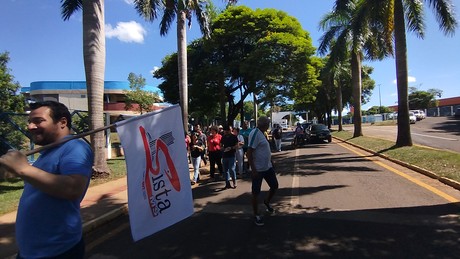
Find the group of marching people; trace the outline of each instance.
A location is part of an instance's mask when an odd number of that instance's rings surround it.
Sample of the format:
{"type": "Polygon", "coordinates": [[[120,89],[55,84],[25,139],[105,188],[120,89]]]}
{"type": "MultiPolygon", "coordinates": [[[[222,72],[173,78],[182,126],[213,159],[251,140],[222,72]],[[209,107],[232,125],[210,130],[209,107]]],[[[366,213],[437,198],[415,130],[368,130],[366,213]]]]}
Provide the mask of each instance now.
{"type": "Polygon", "coordinates": [[[201,160],[206,166],[207,162],[206,155],[209,160],[210,168],[210,178],[218,181],[219,175],[223,177],[225,181],[225,189],[237,187],[237,172],[241,177],[248,172],[244,162],[244,156],[247,149],[247,144],[249,135],[252,129],[248,128],[248,122],[244,121],[241,129],[237,127],[234,128],[228,125],[220,126],[211,126],[206,134],[203,130],[200,125],[196,125],[191,133],[190,138],[186,133],[186,140],[187,149],[194,171],[193,179],[190,181],[193,186],[199,181],[200,174],[199,170],[201,166],[201,160]],[[219,174],[216,174],[216,165],[219,174]]]}
{"type": "MultiPolygon", "coordinates": [[[[271,149],[267,132],[271,121],[265,116],[258,117],[256,128],[252,129],[248,128],[248,122],[244,122],[241,129],[232,127],[228,125],[220,126],[210,126],[208,134],[204,134],[200,126],[196,125],[189,140],[186,135],[187,149],[190,155],[190,159],[194,169],[194,174],[190,184],[194,185],[199,181],[201,160],[205,158],[205,154],[208,155],[210,166],[210,175],[211,179],[217,180],[221,174],[225,181],[224,189],[237,188],[237,170],[241,177],[246,173],[248,168],[251,167],[251,180],[252,184],[251,189],[252,197],[251,201],[254,214],[254,221],[257,226],[264,226],[263,217],[259,214],[258,199],[261,189],[262,181],[265,180],[270,188],[263,201],[268,213],[273,214],[275,210],[271,207],[270,203],[274,195],[278,188],[278,181],[274,169],[274,165],[271,159],[271,149]],[[248,160],[247,166],[245,166],[244,159],[245,154],[248,160]],[[220,174],[216,174],[216,165],[220,174]]],[[[280,141],[275,141],[276,147],[276,151],[280,151],[281,127],[278,125],[272,132],[273,139],[280,141]]],[[[208,162],[204,160],[205,165],[208,162]]]]}

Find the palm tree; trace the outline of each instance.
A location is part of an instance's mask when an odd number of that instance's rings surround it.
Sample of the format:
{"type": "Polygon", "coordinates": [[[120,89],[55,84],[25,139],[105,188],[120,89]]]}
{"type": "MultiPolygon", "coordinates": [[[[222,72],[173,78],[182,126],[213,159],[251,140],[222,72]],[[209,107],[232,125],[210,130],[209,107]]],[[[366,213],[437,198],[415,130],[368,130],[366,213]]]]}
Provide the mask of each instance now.
{"type": "MultiPolygon", "coordinates": [[[[325,15],[320,22],[320,28],[326,31],[320,40],[320,45],[317,51],[321,54],[325,54],[328,49],[331,49],[328,63],[338,67],[342,63],[348,58],[347,55],[351,57],[353,105],[354,109],[353,117],[354,131],[353,137],[363,136],[362,129],[361,101],[362,83],[361,77],[363,38],[367,35],[360,35],[361,30],[355,28],[353,17],[355,11],[356,5],[358,1],[353,0],[347,1],[337,0],[332,12],[325,15]]],[[[333,79],[330,83],[334,83],[333,79]]]]}
{"type": "Polygon", "coordinates": [[[452,2],[451,0],[426,0],[422,1],[402,0],[382,0],[380,1],[363,1],[363,4],[358,12],[358,15],[375,24],[380,24],[380,27],[385,34],[386,41],[392,44],[394,39],[395,58],[398,95],[398,130],[396,146],[411,146],[412,142],[410,130],[408,98],[408,74],[407,57],[406,34],[406,23],[409,31],[413,32],[419,37],[423,39],[425,26],[424,19],[424,2],[434,11],[440,29],[447,35],[453,35],[457,26],[457,22],[455,18],[452,2]]]}
{"type": "MultiPolygon", "coordinates": [[[[104,80],[105,66],[105,42],[104,19],[104,0],[61,0],[61,12],[64,20],[68,20],[72,14],[81,9],[83,12],[83,46],[85,73],[88,96],[88,104],[90,120],[90,129],[96,129],[104,126],[103,105],[104,80]]],[[[110,171],[106,161],[104,132],[101,131],[91,135],[91,145],[95,155],[94,159],[93,172],[94,176],[109,174],[110,171]]]]}
{"type": "Polygon", "coordinates": [[[163,11],[163,15],[160,24],[160,35],[165,36],[168,32],[174,19],[177,17],[177,36],[178,58],[178,68],[179,86],[180,104],[182,111],[184,127],[184,131],[188,129],[188,89],[187,66],[187,52],[186,29],[186,21],[190,27],[192,14],[195,14],[202,33],[208,38],[210,34],[208,16],[205,10],[205,4],[208,0],[135,0],[134,2],[135,8],[140,15],[144,17],[148,21],[152,21],[156,19],[159,11],[163,11]]]}

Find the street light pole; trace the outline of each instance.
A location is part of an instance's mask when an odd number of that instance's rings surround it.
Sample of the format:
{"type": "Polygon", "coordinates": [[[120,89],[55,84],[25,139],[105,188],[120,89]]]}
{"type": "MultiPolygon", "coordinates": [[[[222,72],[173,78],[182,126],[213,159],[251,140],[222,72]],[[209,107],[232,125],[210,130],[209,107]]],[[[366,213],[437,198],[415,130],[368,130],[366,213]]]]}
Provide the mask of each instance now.
{"type": "Polygon", "coordinates": [[[381,101],[381,95],[380,88],[381,84],[378,84],[379,90],[379,111],[380,115],[382,113],[381,106],[382,108],[381,101]]]}

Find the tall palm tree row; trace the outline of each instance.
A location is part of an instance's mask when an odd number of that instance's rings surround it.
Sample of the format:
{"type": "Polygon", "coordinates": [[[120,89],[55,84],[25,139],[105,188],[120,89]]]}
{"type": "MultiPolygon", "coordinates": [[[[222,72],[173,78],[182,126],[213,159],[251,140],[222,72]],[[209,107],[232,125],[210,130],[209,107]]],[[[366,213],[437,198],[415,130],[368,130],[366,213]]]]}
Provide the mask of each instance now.
{"type": "Polygon", "coordinates": [[[394,39],[394,43],[398,100],[398,131],[397,135],[396,146],[411,146],[412,142],[410,130],[409,118],[408,93],[408,67],[406,37],[406,30],[414,33],[423,40],[425,31],[425,17],[424,10],[429,8],[433,10],[439,25],[439,29],[447,35],[453,35],[457,26],[452,1],[450,0],[426,0],[422,1],[402,0],[386,0],[384,1],[365,1],[361,13],[363,16],[367,16],[369,20],[381,25],[387,39],[394,39]]]}
{"type": "MultiPolygon", "coordinates": [[[[398,130],[396,146],[412,146],[412,141],[410,132],[408,98],[408,70],[407,59],[406,30],[413,32],[419,37],[423,39],[425,26],[424,19],[424,12],[425,4],[433,10],[441,30],[447,35],[452,35],[455,31],[457,25],[451,0],[426,0],[422,1],[402,0],[382,0],[378,1],[362,0],[336,0],[335,9],[343,13],[335,14],[331,12],[331,16],[338,16],[342,22],[338,25],[343,25],[349,29],[342,29],[343,34],[353,39],[352,44],[352,68],[361,63],[358,50],[366,50],[369,57],[376,58],[395,55],[398,96],[398,130]]],[[[337,38],[338,46],[341,46],[341,34],[337,34],[335,26],[330,26],[330,32],[325,33],[323,41],[327,44],[332,41],[334,35],[339,35],[337,38]]],[[[358,87],[356,78],[353,82],[353,88],[358,87]]],[[[358,76],[358,72],[352,72],[353,77],[358,76]]],[[[325,24],[329,25],[329,20],[325,19],[325,24]]],[[[344,48],[336,47],[340,50],[344,48]]]]}
{"type": "MultiPolygon", "coordinates": [[[[61,0],[61,13],[64,20],[68,20],[74,13],[82,9],[83,13],[83,51],[85,72],[88,98],[88,105],[90,121],[90,129],[93,130],[104,126],[103,105],[104,82],[105,66],[105,47],[104,0],[61,0]]],[[[105,175],[110,173],[106,160],[105,149],[105,141],[104,132],[101,131],[91,135],[91,145],[94,152],[93,176],[105,175]]]]}
{"type": "Polygon", "coordinates": [[[321,54],[326,54],[330,49],[328,65],[331,66],[340,67],[342,63],[350,63],[352,74],[352,88],[353,106],[354,110],[353,115],[354,131],[353,136],[358,137],[363,135],[362,130],[361,98],[362,90],[362,81],[361,77],[362,61],[364,57],[363,51],[366,53],[366,58],[373,59],[381,59],[389,48],[384,45],[378,46],[382,36],[380,32],[371,26],[374,24],[366,23],[361,19],[357,19],[356,13],[363,1],[357,0],[337,0],[332,11],[324,16],[320,22],[320,28],[326,31],[320,39],[320,45],[317,51],[321,54]]]}

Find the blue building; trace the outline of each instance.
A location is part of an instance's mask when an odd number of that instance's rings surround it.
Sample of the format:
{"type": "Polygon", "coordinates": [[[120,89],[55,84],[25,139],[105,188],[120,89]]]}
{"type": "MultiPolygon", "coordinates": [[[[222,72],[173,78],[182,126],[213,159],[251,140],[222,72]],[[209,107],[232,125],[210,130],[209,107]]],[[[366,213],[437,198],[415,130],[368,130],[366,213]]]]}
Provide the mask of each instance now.
{"type": "MultiPolygon", "coordinates": [[[[37,81],[31,83],[29,87],[23,87],[21,91],[23,95],[30,100],[41,101],[51,100],[60,102],[66,105],[71,111],[76,110],[88,111],[87,92],[86,81],[37,81]]],[[[123,114],[138,114],[136,106],[129,110],[125,110],[125,92],[130,90],[129,82],[125,81],[104,81],[104,112],[109,113],[111,117],[123,114]]],[[[150,86],[145,86],[144,90],[154,92],[159,92],[157,88],[150,86]]],[[[154,109],[160,109],[165,106],[151,103],[154,109]]]]}

